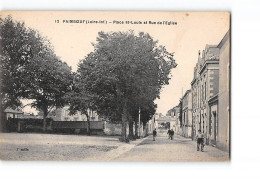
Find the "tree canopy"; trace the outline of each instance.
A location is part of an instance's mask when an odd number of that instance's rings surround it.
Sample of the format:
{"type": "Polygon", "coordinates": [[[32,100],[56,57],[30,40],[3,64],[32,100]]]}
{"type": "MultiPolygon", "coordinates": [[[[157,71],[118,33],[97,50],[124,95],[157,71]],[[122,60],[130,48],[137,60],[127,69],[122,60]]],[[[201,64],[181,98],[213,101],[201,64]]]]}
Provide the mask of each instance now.
{"type": "Polygon", "coordinates": [[[52,107],[56,107],[63,106],[65,102],[64,96],[71,88],[73,77],[70,67],[56,56],[52,47],[48,39],[44,37],[37,31],[31,28],[27,28],[23,22],[14,21],[11,16],[4,19],[0,19],[1,47],[1,81],[2,87],[1,92],[2,110],[10,106],[17,106],[21,105],[20,99],[31,99],[35,101],[30,105],[44,112],[44,120],[52,107]]]}
{"type": "Polygon", "coordinates": [[[3,110],[7,107],[12,107],[21,105],[20,99],[24,96],[24,93],[26,89],[25,84],[24,78],[21,77],[25,70],[24,67],[31,57],[31,53],[32,41],[29,30],[25,27],[24,23],[20,22],[15,22],[10,15],[4,19],[0,18],[0,28],[1,44],[0,48],[1,72],[1,95],[2,101],[1,99],[3,110]]]}
{"type": "Polygon", "coordinates": [[[96,107],[97,111],[103,115],[110,117],[114,116],[119,113],[122,118],[122,140],[126,139],[125,129],[128,116],[130,114],[130,110],[133,106],[145,108],[149,104],[159,97],[160,91],[163,85],[167,85],[170,79],[169,74],[172,68],[176,67],[175,61],[173,58],[173,53],[168,52],[164,46],[158,46],[158,41],[155,41],[149,34],[140,32],[137,36],[132,30],[127,32],[111,32],[107,33],[103,32],[99,32],[97,39],[97,43],[93,44],[94,48],[94,51],[88,54],[85,58],[79,65],[78,72],[79,78],[86,91],[94,95],[93,103],[96,107]]]}

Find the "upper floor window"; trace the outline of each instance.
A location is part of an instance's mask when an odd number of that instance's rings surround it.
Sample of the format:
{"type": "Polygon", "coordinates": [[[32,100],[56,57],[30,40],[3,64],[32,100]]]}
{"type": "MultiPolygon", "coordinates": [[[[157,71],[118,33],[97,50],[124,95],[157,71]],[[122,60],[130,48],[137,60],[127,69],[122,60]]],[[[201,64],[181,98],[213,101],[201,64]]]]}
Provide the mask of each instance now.
{"type": "Polygon", "coordinates": [[[201,88],[202,90],[201,94],[202,92],[202,99],[204,102],[204,85],[203,84],[201,88]]]}
{"type": "Polygon", "coordinates": [[[206,85],[206,81],[204,87],[205,88],[204,91],[205,95],[204,93],[204,99],[206,100],[207,91],[205,90],[207,90],[206,85]]]}

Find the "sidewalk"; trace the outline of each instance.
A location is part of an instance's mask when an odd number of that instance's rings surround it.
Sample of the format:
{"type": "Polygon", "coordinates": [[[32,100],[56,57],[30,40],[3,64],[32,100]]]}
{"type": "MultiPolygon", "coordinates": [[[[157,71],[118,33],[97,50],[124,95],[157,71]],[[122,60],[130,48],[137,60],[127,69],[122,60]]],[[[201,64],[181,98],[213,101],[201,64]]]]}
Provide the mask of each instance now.
{"type": "Polygon", "coordinates": [[[110,152],[103,153],[98,156],[96,156],[89,158],[83,159],[86,161],[94,161],[107,162],[112,161],[124,154],[128,152],[140,144],[150,136],[147,136],[147,137],[139,139],[133,140],[135,141],[131,141],[128,143],[123,143],[123,142],[118,146],[119,147],[113,150],[108,151],[110,152]]]}
{"type": "MultiPolygon", "coordinates": [[[[227,160],[229,157],[229,153],[225,151],[223,151],[219,149],[216,147],[209,145],[205,145],[204,148],[204,152],[201,152],[207,154],[211,157],[214,157],[225,156],[224,158],[227,160]]],[[[186,138],[182,136],[178,135],[177,135],[180,140],[187,141],[191,141],[191,143],[190,144],[194,147],[192,148],[197,149],[197,142],[192,140],[191,138],[186,138]]],[[[200,152],[202,151],[197,151],[200,152]]]]}

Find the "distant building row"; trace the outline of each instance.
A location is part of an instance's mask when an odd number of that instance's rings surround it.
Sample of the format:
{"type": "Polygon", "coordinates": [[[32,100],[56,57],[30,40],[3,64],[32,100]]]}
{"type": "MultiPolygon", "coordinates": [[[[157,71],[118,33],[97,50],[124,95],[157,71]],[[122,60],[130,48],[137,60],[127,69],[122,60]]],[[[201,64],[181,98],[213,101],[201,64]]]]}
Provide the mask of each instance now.
{"type": "Polygon", "coordinates": [[[218,45],[207,45],[204,51],[198,53],[198,61],[194,69],[194,77],[191,83],[191,89],[187,90],[177,106],[170,110],[173,117],[178,119],[176,122],[176,132],[185,137],[189,137],[194,140],[199,129],[206,135],[206,144],[214,145],[223,150],[229,151],[230,137],[229,131],[230,123],[230,46],[230,33],[229,30],[218,45]]]}

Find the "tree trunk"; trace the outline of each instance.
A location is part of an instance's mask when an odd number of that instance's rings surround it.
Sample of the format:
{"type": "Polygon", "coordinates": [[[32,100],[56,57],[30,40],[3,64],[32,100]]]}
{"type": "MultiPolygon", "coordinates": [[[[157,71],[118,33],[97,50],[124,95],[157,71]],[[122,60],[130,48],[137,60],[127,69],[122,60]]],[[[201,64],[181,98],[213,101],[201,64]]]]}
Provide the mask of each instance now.
{"type": "Polygon", "coordinates": [[[135,120],[135,137],[136,139],[139,138],[138,133],[139,128],[138,125],[138,117],[136,117],[135,120]]]}
{"type": "Polygon", "coordinates": [[[47,118],[48,112],[47,108],[44,108],[43,111],[43,131],[45,132],[47,128],[47,118]]]}
{"type": "MultiPolygon", "coordinates": [[[[2,87],[3,83],[2,85],[3,79],[2,81],[3,77],[2,79],[3,75],[2,77],[3,72],[2,74],[2,69],[0,71],[0,95],[1,104],[0,102],[0,132],[4,132],[4,130],[6,126],[6,117],[4,113],[5,108],[3,106],[4,95],[2,87]]],[[[0,65],[1,65],[1,69],[2,67],[2,63],[0,65]]],[[[2,41],[2,38],[1,39],[2,41]]]]}
{"type": "Polygon", "coordinates": [[[133,140],[134,138],[133,129],[133,125],[134,123],[132,115],[129,114],[128,116],[129,122],[129,140],[133,140]]]}
{"type": "MultiPolygon", "coordinates": [[[[5,108],[3,108],[2,104],[0,108],[1,109],[0,112],[0,132],[5,132],[7,129],[7,117],[5,113],[4,112],[5,108]]],[[[2,97],[1,100],[3,99],[2,97]]]]}
{"type": "Polygon", "coordinates": [[[147,122],[143,122],[143,137],[146,137],[147,135],[147,125],[146,127],[147,122]]]}
{"type": "Polygon", "coordinates": [[[138,119],[138,137],[141,138],[141,111],[139,106],[138,119]]]}
{"type": "Polygon", "coordinates": [[[88,123],[87,128],[87,134],[90,135],[91,135],[91,133],[90,129],[91,131],[90,126],[90,117],[88,113],[86,114],[87,120],[87,125],[88,123]]]}
{"type": "Polygon", "coordinates": [[[128,103],[124,102],[123,110],[122,119],[122,126],[121,137],[121,141],[124,142],[128,142],[126,131],[127,125],[127,104],[128,103]]]}

